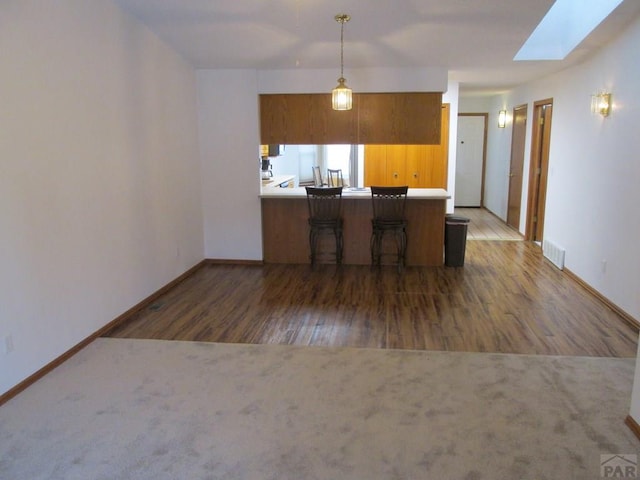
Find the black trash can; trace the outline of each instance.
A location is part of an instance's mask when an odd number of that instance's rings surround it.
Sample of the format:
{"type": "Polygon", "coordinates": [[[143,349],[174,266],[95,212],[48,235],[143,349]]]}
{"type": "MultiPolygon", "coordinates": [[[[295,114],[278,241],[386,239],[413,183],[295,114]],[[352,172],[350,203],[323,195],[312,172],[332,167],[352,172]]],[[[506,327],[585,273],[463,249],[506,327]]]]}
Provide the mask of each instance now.
{"type": "Polygon", "coordinates": [[[445,266],[460,267],[464,266],[464,262],[468,224],[471,219],[451,214],[445,215],[445,266]]]}

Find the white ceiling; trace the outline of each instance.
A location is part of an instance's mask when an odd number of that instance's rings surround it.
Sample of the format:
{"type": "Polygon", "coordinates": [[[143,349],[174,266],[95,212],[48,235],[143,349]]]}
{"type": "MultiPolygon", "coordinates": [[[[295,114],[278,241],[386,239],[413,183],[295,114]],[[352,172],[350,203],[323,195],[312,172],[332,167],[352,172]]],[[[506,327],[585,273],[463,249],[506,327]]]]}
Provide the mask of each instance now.
{"type": "Polygon", "coordinates": [[[451,79],[459,81],[461,93],[492,93],[524,83],[534,78],[560,70],[580,61],[609,40],[640,13],[640,0],[626,0],[563,61],[513,62],[513,57],[552,5],[552,0],[114,0],[123,8],[147,26],[182,55],[197,69],[231,68],[284,69],[335,68],[338,75],[340,66],[340,25],[333,19],[337,13],[349,13],[353,19],[345,25],[344,62],[347,79],[349,68],[413,67],[446,67],[451,79]]]}

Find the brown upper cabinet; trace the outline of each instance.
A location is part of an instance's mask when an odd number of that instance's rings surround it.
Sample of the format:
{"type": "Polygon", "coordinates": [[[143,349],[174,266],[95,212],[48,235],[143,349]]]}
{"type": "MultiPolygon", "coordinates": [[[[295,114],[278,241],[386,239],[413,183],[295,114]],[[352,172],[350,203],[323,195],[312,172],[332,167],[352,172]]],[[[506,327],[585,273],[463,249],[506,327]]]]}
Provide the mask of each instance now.
{"type": "Polygon", "coordinates": [[[412,188],[447,188],[449,130],[449,104],[443,104],[441,110],[441,138],[438,145],[414,144],[401,145],[397,144],[364,144],[364,186],[392,186],[407,185],[412,188]]]}
{"type": "Polygon", "coordinates": [[[440,144],[442,93],[427,93],[366,93],[353,95],[353,108],[349,111],[334,111],[331,107],[331,94],[266,94],[260,95],[261,144],[440,144]]]}

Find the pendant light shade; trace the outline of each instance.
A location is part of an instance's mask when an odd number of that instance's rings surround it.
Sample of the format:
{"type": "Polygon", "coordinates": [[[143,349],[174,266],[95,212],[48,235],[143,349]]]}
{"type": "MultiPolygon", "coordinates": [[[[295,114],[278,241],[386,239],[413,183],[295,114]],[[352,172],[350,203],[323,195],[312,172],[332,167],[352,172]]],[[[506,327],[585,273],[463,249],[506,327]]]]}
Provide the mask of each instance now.
{"type": "Polygon", "coordinates": [[[336,21],[341,24],[341,74],[338,80],[338,84],[332,91],[332,108],[335,110],[352,110],[352,90],[346,85],[346,81],[343,74],[344,56],[343,52],[344,50],[344,24],[350,20],[350,16],[346,14],[339,14],[334,17],[336,21]]]}
{"type": "Polygon", "coordinates": [[[332,108],[335,110],[352,110],[352,90],[345,84],[345,80],[342,76],[338,80],[338,84],[332,91],[332,108]]]}

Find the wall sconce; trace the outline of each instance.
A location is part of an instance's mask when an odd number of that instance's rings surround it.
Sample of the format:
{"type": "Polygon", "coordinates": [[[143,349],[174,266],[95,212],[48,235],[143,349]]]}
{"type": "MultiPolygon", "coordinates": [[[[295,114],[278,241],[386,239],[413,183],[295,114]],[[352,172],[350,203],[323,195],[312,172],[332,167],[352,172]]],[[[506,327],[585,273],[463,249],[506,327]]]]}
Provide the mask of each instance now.
{"type": "Polygon", "coordinates": [[[505,110],[501,110],[499,111],[498,120],[498,128],[505,128],[506,124],[507,111],[505,110]]]}
{"type": "Polygon", "coordinates": [[[599,114],[605,117],[609,116],[611,109],[611,93],[599,92],[591,96],[591,114],[599,114]]]}

